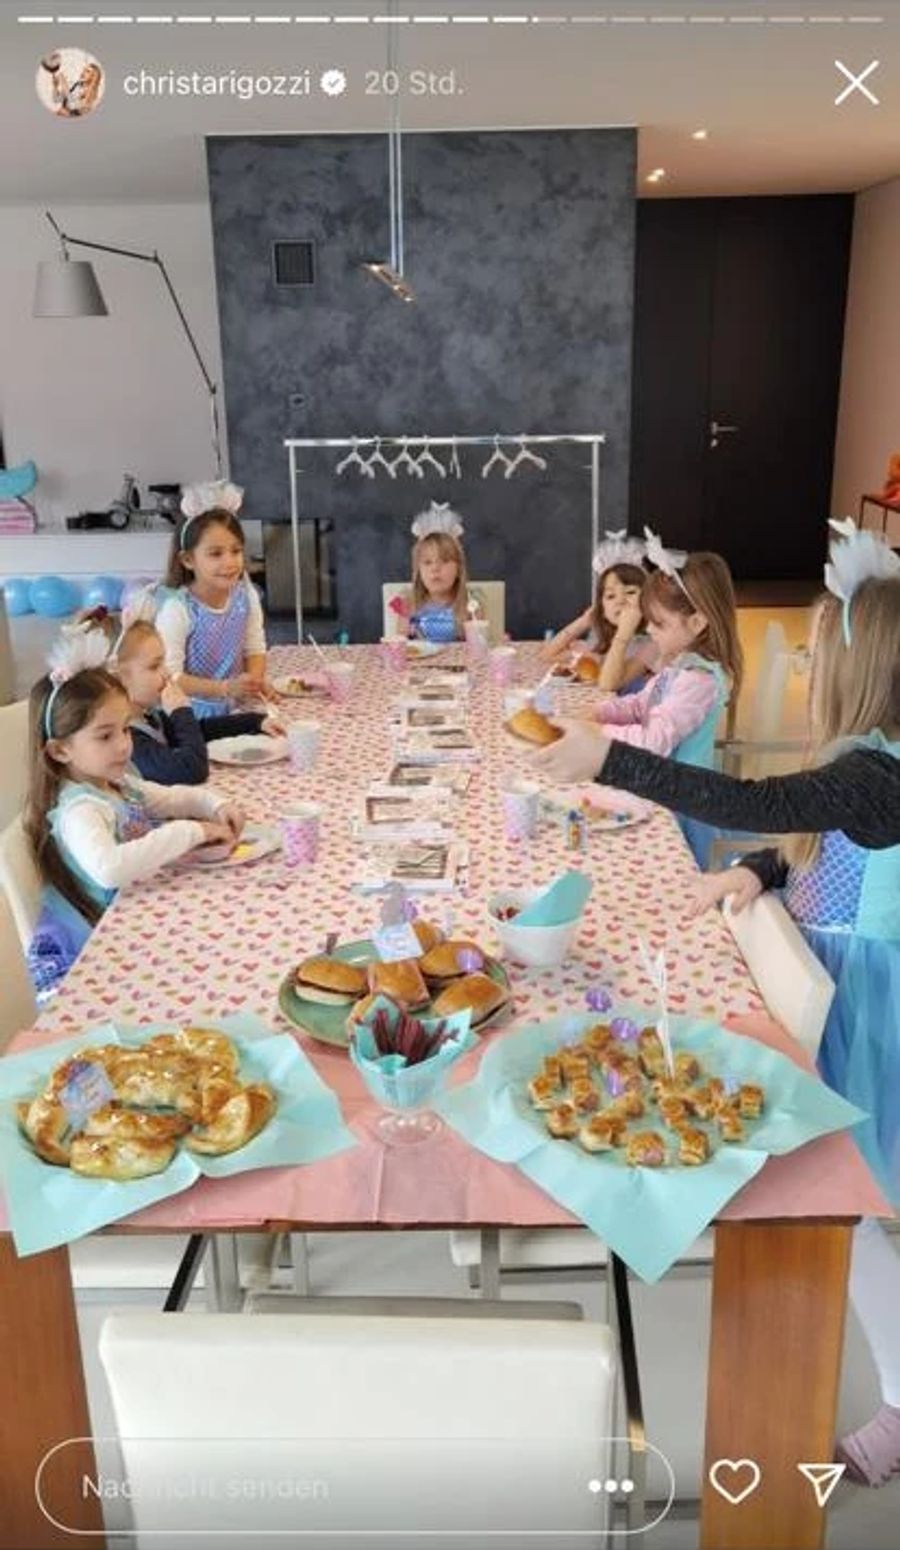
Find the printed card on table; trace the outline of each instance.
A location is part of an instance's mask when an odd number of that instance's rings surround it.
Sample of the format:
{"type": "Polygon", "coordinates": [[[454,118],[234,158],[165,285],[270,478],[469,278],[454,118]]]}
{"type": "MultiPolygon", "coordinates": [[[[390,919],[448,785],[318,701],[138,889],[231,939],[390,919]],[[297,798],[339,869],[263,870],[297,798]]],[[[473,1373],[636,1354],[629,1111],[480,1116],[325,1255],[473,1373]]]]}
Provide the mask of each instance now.
{"type": "Polygon", "coordinates": [[[465,727],[435,727],[427,729],[416,729],[405,732],[395,750],[398,760],[409,762],[435,763],[459,761],[471,762],[478,758],[480,750],[465,727]]]}
{"type": "Polygon", "coordinates": [[[366,859],[357,886],[366,891],[382,888],[393,882],[402,884],[407,891],[436,892],[448,892],[459,886],[467,860],[467,848],[457,843],[431,843],[411,841],[397,845],[373,847],[366,859]]]}
{"type": "Polygon", "coordinates": [[[471,779],[471,772],[450,764],[419,763],[408,761],[399,761],[391,769],[385,783],[388,790],[400,789],[423,792],[427,790],[451,791],[457,794],[465,794],[471,779]]]}

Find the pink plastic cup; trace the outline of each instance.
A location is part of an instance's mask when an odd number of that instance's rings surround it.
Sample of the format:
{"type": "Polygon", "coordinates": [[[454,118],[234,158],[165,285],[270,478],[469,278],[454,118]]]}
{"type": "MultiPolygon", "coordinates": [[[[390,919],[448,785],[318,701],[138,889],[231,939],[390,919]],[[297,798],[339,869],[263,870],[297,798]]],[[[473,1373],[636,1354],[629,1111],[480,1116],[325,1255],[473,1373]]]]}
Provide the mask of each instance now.
{"type": "Polygon", "coordinates": [[[329,663],[328,672],[328,679],[329,689],[332,701],[337,704],[345,704],[350,700],[354,671],[354,667],[351,663],[339,662],[329,663]]]}
{"type": "Polygon", "coordinates": [[[313,720],[302,720],[291,724],[287,731],[290,764],[293,773],[308,773],[314,766],[318,756],[320,741],[320,722],[313,720]]]}
{"type": "Polygon", "coordinates": [[[469,620],[465,625],[465,634],[467,657],[471,666],[481,665],[487,657],[489,652],[489,627],[487,621],[481,620],[469,620]]]}
{"type": "Polygon", "coordinates": [[[510,687],[514,681],[516,668],[516,649],[512,646],[498,646],[490,652],[490,669],[491,679],[494,684],[504,689],[510,687]]]}
{"type": "Polygon", "coordinates": [[[508,841],[519,842],[532,838],[538,828],[539,814],[540,790],[536,784],[527,781],[514,779],[508,782],[501,792],[505,833],[508,841]]]}
{"type": "Polygon", "coordinates": [[[318,855],[320,836],[321,808],[317,803],[298,804],[292,812],[281,817],[280,822],[285,863],[290,867],[314,865],[318,855]]]}
{"type": "Polygon", "coordinates": [[[405,671],[407,664],[407,639],[403,635],[384,638],[381,642],[382,659],[386,667],[391,671],[399,674],[405,671]]]}

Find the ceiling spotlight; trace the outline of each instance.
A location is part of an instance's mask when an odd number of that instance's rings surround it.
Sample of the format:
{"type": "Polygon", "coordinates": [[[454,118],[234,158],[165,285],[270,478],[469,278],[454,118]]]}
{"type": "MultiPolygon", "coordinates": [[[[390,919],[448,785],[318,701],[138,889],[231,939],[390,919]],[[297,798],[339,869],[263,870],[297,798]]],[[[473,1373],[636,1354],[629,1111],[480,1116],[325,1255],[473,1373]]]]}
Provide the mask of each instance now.
{"type": "Polygon", "coordinates": [[[704,129],[697,129],[691,133],[691,138],[696,141],[704,141],[708,139],[708,130],[704,129]]]}
{"type": "Polygon", "coordinates": [[[665,178],[666,174],[665,169],[660,167],[652,170],[646,177],[646,182],[655,184],[660,182],[665,178]]]}
{"type": "Polygon", "coordinates": [[[362,267],[371,275],[389,287],[398,298],[408,302],[413,302],[415,298],[413,290],[407,279],[401,274],[387,261],[369,260],[363,262],[362,267]]]}

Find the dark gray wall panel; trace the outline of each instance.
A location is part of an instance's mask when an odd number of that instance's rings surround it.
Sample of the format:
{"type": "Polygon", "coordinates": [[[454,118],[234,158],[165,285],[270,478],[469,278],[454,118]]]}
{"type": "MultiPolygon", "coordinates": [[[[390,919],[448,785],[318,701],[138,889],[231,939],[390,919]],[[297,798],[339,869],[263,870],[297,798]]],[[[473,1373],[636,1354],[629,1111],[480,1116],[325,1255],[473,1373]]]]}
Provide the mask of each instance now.
{"type": "MultiPolygon", "coordinates": [[[[602,524],[619,525],[627,510],[633,291],[635,138],[631,130],[408,135],[404,140],[407,269],[418,300],[405,306],[358,267],[363,257],[387,257],[387,156],[384,136],[210,138],[208,157],[232,475],[247,488],[246,513],[269,521],[289,518],[286,435],[604,431],[609,439],[602,455],[602,524]],[[276,291],[270,245],[291,239],[316,242],[316,286],[276,291]],[[303,408],[291,409],[289,398],[302,393],[303,408]]],[[[305,513],[336,519],[341,622],[360,640],[380,634],[380,582],[408,574],[408,522],[431,498],[450,499],[465,519],[471,572],[479,577],[506,577],[509,626],[515,635],[532,635],[571,616],[588,599],[589,483],[586,449],[549,450],[547,471],[481,479],[481,454],[464,453],[462,480],[333,478],[334,453],[307,454],[301,483],[305,513]]]]}

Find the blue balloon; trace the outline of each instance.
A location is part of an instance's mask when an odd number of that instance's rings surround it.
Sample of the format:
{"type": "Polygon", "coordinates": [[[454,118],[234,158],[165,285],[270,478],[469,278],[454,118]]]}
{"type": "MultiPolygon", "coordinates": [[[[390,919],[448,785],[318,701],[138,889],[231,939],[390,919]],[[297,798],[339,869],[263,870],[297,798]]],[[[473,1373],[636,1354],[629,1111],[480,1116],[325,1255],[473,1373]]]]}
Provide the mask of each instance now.
{"type": "Polygon", "coordinates": [[[83,594],[83,603],[85,607],[91,608],[99,606],[104,606],[112,612],[119,608],[123,587],[123,583],[121,579],[106,575],[101,575],[95,577],[86,584],[83,594]]]}
{"type": "Polygon", "coordinates": [[[19,617],[33,611],[30,596],[30,584],[27,578],[19,577],[10,577],[3,582],[3,590],[6,612],[11,617],[19,617]]]}
{"type": "Polygon", "coordinates": [[[76,611],[80,605],[79,593],[71,582],[62,577],[54,575],[44,575],[33,581],[30,586],[30,599],[32,608],[40,616],[54,618],[66,616],[76,611]]]}

